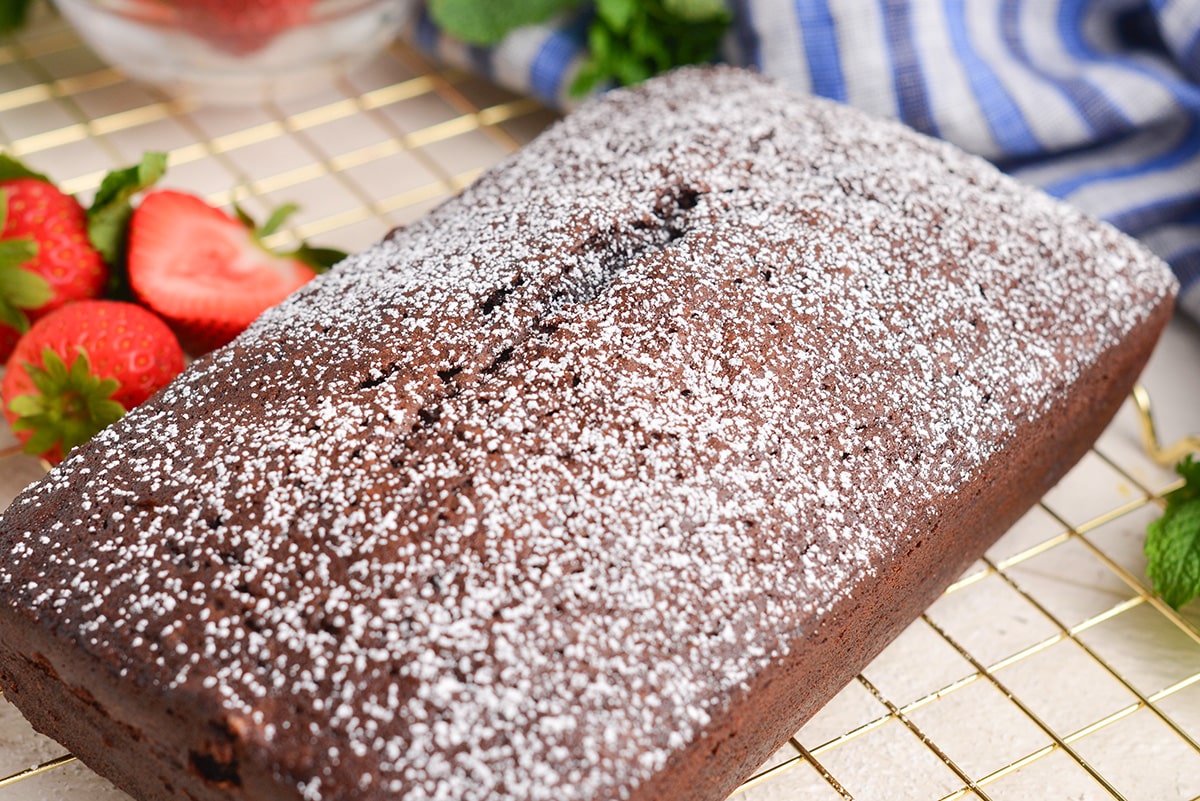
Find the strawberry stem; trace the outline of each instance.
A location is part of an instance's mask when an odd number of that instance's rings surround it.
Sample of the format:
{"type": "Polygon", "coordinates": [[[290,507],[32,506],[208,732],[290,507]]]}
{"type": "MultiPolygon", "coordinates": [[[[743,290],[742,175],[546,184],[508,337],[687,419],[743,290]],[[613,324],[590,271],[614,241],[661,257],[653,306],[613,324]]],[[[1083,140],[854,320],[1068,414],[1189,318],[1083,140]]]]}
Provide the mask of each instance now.
{"type": "MultiPolygon", "coordinates": [[[[38,255],[38,243],[27,237],[0,238],[0,323],[23,333],[29,329],[29,320],[22,310],[37,308],[52,299],[53,291],[47,281],[36,273],[20,268],[38,255]]],[[[4,229],[7,221],[8,207],[8,193],[0,187],[0,234],[4,229]]]]}
{"type": "Polygon", "coordinates": [[[235,204],[234,209],[237,217],[247,228],[251,229],[255,242],[264,250],[274,256],[295,259],[305,264],[318,273],[325,272],[335,264],[347,257],[347,253],[338,249],[313,247],[302,241],[296,249],[288,251],[272,249],[265,244],[264,240],[279,232],[287,220],[300,209],[295,203],[286,203],[272,212],[265,223],[260,226],[246,210],[235,204]]]}
{"type": "Polygon", "coordinates": [[[22,178],[31,178],[49,183],[53,182],[44,174],[36,172],[20,161],[5,153],[0,153],[0,181],[22,178]]]}
{"type": "Polygon", "coordinates": [[[255,235],[260,241],[270,236],[280,230],[287,219],[299,210],[299,206],[293,203],[287,203],[274,210],[263,225],[258,227],[255,231],[255,235]]]}
{"type": "Polygon", "coordinates": [[[64,455],[121,417],[126,410],[110,397],[121,385],[116,379],[94,376],[86,353],[81,347],[69,366],[52,349],[46,348],[42,355],[42,367],[26,362],[23,366],[38,392],[17,396],[10,402],[9,410],[18,417],[13,424],[13,431],[28,431],[32,434],[24,448],[25,452],[36,455],[44,454],[58,445],[64,455]]]}

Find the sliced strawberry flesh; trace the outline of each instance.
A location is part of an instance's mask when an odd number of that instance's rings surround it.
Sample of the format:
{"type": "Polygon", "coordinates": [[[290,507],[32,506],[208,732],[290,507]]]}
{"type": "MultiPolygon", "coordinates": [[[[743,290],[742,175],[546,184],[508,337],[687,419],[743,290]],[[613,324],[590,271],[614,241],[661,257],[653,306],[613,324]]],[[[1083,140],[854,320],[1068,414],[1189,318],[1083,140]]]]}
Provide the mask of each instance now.
{"type": "Polygon", "coordinates": [[[253,234],[246,226],[192,196],[163,190],[147,197],[135,215],[131,242],[130,279],[135,292],[154,309],[171,318],[204,319],[216,323],[247,324],[265,308],[279,302],[313,277],[313,270],[299,261],[269,253],[255,241],[253,234]]]}

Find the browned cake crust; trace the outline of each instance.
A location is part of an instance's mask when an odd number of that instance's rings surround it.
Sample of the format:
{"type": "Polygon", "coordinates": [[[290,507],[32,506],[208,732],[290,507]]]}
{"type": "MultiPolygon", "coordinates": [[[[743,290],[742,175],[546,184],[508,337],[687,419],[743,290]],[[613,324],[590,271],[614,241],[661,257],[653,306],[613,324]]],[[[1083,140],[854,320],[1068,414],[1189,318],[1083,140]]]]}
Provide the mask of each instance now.
{"type": "Polygon", "coordinates": [[[587,106],[425,219],[314,282],[22,494],[0,525],[0,670],[9,698],[39,727],[140,799],[718,799],[780,745],[1080,457],[1126,394],[1170,313],[1174,279],[1138,244],[947,146],[827,102],[800,99],[744,72],[687,70],[587,106]]]}

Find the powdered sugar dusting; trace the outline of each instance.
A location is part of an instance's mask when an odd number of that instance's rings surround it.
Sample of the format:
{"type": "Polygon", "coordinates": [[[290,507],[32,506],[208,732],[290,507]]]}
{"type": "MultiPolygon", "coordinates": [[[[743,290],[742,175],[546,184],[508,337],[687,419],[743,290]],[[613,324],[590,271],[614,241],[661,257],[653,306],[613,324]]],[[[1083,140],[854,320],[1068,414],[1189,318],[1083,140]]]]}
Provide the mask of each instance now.
{"type": "Polygon", "coordinates": [[[430,216],[316,281],[72,458],[16,503],[0,532],[3,603],[52,609],[86,649],[170,692],[217,699],[230,728],[268,754],[271,769],[319,800],[345,787],[391,799],[550,799],[627,797],[705,727],[770,661],[785,658],[840,597],[871,590],[872,566],[933,520],[962,483],[976,477],[1021,421],[1039,416],[1073,377],[1137,323],[1172,287],[1167,272],[1131,242],[949,148],[825,102],[803,102],[742,72],[687,70],[583,109],[430,216]]]}

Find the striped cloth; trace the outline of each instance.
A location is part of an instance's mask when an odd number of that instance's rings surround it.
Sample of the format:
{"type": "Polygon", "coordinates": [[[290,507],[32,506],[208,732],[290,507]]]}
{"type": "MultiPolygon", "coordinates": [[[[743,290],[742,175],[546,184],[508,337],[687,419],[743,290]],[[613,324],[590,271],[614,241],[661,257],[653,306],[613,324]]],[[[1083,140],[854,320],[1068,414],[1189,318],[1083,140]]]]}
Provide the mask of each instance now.
{"type": "MultiPolygon", "coordinates": [[[[1173,266],[1183,286],[1180,306],[1200,320],[1200,0],[728,0],[736,18],[722,49],[723,60],[752,67],[798,90],[829,97],[903,122],[988,158],[1004,170],[1136,235],[1173,266]]],[[[409,31],[412,39],[427,52],[566,110],[578,102],[566,92],[583,57],[587,15],[517,30],[491,50],[466,46],[442,34],[422,12],[409,31]]]]}

